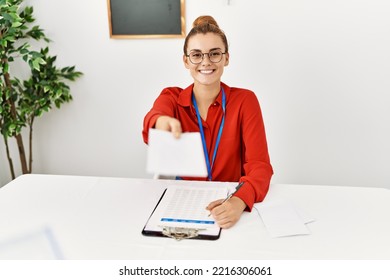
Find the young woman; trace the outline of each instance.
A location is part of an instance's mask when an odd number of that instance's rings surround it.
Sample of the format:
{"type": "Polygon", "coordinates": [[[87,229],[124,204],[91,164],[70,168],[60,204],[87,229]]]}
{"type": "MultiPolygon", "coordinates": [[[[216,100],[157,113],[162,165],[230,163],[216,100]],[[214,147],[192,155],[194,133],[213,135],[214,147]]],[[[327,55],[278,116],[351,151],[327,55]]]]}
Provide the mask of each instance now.
{"type": "Polygon", "coordinates": [[[200,132],[202,137],[208,171],[208,178],[184,178],[182,179],[245,182],[232,198],[223,203],[219,200],[211,202],[207,207],[221,228],[228,228],[234,225],[239,219],[244,210],[251,211],[254,203],[262,201],[267,194],[271,177],[273,172],[269,157],[264,126],[260,106],[255,94],[251,91],[245,89],[230,87],[220,81],[225,67],[229,64],[229,55],[227,38],[212,16],[201,16],[194,21],[193,27],[185,39],[183,60],[184,64],[194,79],[194,83],[185,89],[177,87],[165,88],[156,100],[152,108],[145,117],[143,129],[143,140],[148,143],[148,128],[153,128],[170,131],[178,138],[182,132],[200,132]]]}

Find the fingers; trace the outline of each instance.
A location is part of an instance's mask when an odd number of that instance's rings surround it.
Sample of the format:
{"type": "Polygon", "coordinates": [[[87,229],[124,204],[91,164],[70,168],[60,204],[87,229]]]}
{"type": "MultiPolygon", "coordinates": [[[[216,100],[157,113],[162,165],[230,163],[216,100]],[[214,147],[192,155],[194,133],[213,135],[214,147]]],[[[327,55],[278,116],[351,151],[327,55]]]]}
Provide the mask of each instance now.
{"type": "Polygon", "coordinates": [[[174,118],[167,116],[160,116],[157,120],[155,126],[156,129],[158,129],[172,132],[175,138],[180,138],[180,136],[182,132],[181,124],[180,121],[174,118]]]}
{"type": "Polygon", "coordinates": [[[236,224],[240,218],[242,213],[246,207],[246,204],[239,198],[233,196],[232,198],[225,202],[221,204],[222,200],[213,201],[208,205],[207,209],[211,211],[211,213],[215,220],[221,228],[229,228],[236,224]]]}
{"type": "Polygon", "coordinates": [[[180,121],[176,120],[178,119],[170,118],[169,124],[172,132],[175,138],[180,138],[180,137],[182,130],[180,121]]]}
{"type": "Polygon", "coordinates": [[[215,208],[215,207],[220,205],[222,203],[223,199],[219,199],[221,200],[217,200],[210,203],[206,208],[206,210],[210,210],[210,211],[215,208]]]}
{"type": "Polygon", "coordinates": [[[212,214],[214,218],[218,224],[221,228],[229,228],[233,226],[239,219],[241,214],[241,212],[237,212],[228,205],[224,203],[224,204],[220,205],[213,209],[212,214]]]}
{"type": "Polygon", "coordinates": [[[237,223],[238,219],[234,221],[227,219],[219,221],[218,222],[219,227],[223,229],[227,229],[232,227],[237,223]]]}

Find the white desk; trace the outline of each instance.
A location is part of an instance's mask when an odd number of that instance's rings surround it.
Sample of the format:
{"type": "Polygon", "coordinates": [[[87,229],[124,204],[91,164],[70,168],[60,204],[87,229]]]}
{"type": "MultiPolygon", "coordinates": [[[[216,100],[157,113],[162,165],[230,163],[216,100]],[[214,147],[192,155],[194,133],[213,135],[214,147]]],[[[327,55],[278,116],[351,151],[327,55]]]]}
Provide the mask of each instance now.
{"type": "MultiPolygon", "coordinates": [[[[18,242],[46,228],[59,248],[59,256],[68,259],[309,259],[390,259],[390,191],[386,189],[372,188],[297,185],[271,185],[267,200],[282,198],[287,199],[317,219],[309,225],[312,235],[275,238],[269,236],[257,212],[244,213],[240,220],[233,228],[222,231],[220,239],[216,241],[194,240],[176,241],[168,238],[146,237],[140,233],[144,225],[165,187],[173,182],[168,180],[133,179],[42,175],[23,175],[0,189],[0,251],[22,243],[18,242]]],[[[12,258],[46,258],[47,254],[39,250],[48,250],[42,247],[34,250],[34,254],[21,256],[16,253],[12,258]]],[[[205,184],[203,182],[173,181],[177,184],[205,184]]]]}

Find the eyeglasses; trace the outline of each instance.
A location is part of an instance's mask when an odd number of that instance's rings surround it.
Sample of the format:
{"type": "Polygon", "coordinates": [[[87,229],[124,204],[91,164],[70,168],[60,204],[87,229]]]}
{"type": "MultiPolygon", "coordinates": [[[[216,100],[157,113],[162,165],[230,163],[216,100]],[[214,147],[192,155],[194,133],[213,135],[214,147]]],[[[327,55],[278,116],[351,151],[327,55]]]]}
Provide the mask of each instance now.
{"type": "Polygon", "coordinates": [[[193,51],[189,53],[190,54],[185,56],[188,57],[189,57],[190,62],[194,64],[199,64],[203,61],[204,57],[204,55],[208,55],[209,60],[213,63],[217,63],[221,61],[222,59],[223,54],[227,54],[219,50],[214,50],[207,53],[203,53],[200,51],[193,51]]]}

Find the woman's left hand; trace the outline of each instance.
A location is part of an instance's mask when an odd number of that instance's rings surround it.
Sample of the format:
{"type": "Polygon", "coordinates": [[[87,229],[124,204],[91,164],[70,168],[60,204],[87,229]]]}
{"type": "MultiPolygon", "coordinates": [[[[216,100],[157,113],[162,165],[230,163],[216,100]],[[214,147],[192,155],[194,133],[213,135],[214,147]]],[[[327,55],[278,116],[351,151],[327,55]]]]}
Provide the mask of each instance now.
{"type": "Polygon", "coordinates": [[[242,213],[245,209],[246,205],[240,198],[233,196],[228,200],[222,203],[223,199],[217,200],[210,203],[205,209],[210,210],[211,214],[214,218],[220,227],[226,229],[231,227],[239,220],[242,213]]]}

